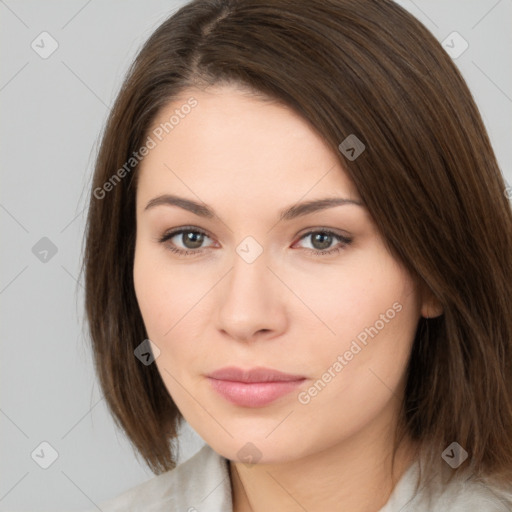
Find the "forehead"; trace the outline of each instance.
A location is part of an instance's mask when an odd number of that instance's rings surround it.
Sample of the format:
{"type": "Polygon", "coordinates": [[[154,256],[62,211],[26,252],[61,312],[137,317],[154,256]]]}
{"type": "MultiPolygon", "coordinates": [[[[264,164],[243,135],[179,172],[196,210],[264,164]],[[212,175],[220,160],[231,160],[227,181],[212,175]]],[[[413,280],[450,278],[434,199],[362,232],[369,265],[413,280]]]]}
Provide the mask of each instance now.
{"type": "Polygon", "coordinates": [[[151,194],[162,193],[162,188],[186,190],[212,197],[212,193],[224,198],[244,197],[249,201],[251,197],[278,193],[287,197],[283,202],[298,201],[304,194],[330,191],[354,198],[358,197],[357,191],[341,165],[339,158],[301,116],[288,107],[274,101],[265,101],[230,86],[223,86],[206,90],[190,89],[181,94],[179,98],[162,108],[148,132],[155,144],[139,165],[138,195],[148,199],[151,194]],[[185,107],[196,103],[193,108],[185,107]]]}

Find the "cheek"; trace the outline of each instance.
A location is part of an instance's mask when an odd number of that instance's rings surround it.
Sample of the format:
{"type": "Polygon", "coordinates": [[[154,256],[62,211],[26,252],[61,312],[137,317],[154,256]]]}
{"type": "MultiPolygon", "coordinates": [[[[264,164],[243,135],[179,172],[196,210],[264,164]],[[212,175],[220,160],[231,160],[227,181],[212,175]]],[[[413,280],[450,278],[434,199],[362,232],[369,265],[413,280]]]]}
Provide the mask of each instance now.
{"type": "MultiPolygon", "coordinates": [[[[134,270],[134,284],[136,295],[148,338],[159,348],[159,355],[156,359],[155,363],[169,394],[171,395],[181,410],[187,402],[187,397],[179,383],[185,383],[182,373],[193,370],[194,351],[192,345],[183,336],[191,333],[186,331],[188,317],[187,312],[192,313],[191,308],[193,304],[197,304],[200,297],[198,292],[194,292],[189,278],[178,272],[170,272],[168,266],[158,260],[150,249],[138,248],[135,253],[134,270]]],[[[186,383],[188,389],[190,384],[186,383]]]]}
{"type": "Polygon", "coordinates": [[[314,279],[309,279],[302,293],[308,292],[306,301],[317,316],[308,321],[314,334],[316,324],[317,334],[305,346],[303,356],[312,363],[317,377],[329,382],[330,390],[348,390],[360,399],[375,392],[373,386],[380,378],[392,389],[396,386],[407,364],[419,316],[420,303],[413,282],[409,275],[385,251],[374,251],[372,259],[362,258],[336,272],[330,271],[329,276],[316,275],[314,279]],[[317,342],[321,334],[322,344],[317,342]]]}
{"type": "Polygon", "coordinates": [[[306,431],[318,428],[313,418],[317,418],[329,410],[330,423],[323,431],[324,436],[332,436],[332,440],[354,434],[386,409],[399,404],[402,380],[409,358],[417,322],[417,304],[406,288],[394,288],[395,293],[383,288],[378,295],[375,287],[363,302],[360,311],[355,311],[353,316],[349,315],[350,305],[344,302],[347,308],[339,317],[340,321],[334,326],[338,336],[331,342],[308,347],[313,379],[310,384],[297,398],[303,413],[306,431]]]}
{"type": "Polygon", "coordinates": [[[162,342],[167,338],[170,331],[183,313],[183,297],[176,291],[184,289],[179,274],[172,276],[159,259],[155,258],[154,251],[143,246],[136,247],[133,274],[135,293],[146,329],[148,337],[162,349],[162,342]]]}
{"type": "Polygon", "coordinates": [[[323,338],[327,345],[339,349],[358,335],[364,341],[366,330],[377,324],[378,331],[400,332],[405,317],[410,319],[405,324],[411,326],[410,316],[416,317],[419,309],[415,292],[410,277],[385,250],[377,245],[372,249],[353,253],[340,265],[320,265],[311,272],[301,274],[300,280],[292,271],[286,276],[287,282],[293,283],[295,293],[312,313],[304,315],[304,307],[296,307],[294,321],[304,325],[308,324],[310,328],[323,338]]]}
{"type": "Polygon", "coordinates": [[[148,337],[158,348],[160,353],[156,360],[156,365],[171,396],[182,407],[188,396],[179,383],[190,389],[196,385],[196,380],[207,365],[212,348],[204,334],[211,327],[208,294],[218,277],[205,274],[199,275],[193,265],[171,265],[166,254],[141,244],[141,248],[136,248],[133,274],[136,296],[148,337]]]}

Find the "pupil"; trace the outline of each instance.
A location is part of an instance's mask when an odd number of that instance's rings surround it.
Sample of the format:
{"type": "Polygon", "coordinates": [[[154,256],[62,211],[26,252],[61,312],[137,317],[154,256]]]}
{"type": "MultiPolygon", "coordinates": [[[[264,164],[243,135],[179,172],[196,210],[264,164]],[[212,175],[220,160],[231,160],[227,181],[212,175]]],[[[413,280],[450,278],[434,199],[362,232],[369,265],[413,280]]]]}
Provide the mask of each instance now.
{"type": "Polygon", "coordinates": [[[184,244],[186,247],[191,249],[198,248],[202,245],[203,238],[203,234],[199,233],[191,232],[187,232],[184,244]],[[189,242],[191,242],[191,245],[189,245],[189,242]]]}
{"type": "Polygon", "coordinates": [[[324,250],[329,248],[331,244],[332,238],[332,236],[324,233],[317,233],[313,238],[313,245],[316,249],[320,250],[324,250]],[[316,244],[317,241],[320,241],[320,247],[317,247],[316,244]],[[323,244],[322,242],[323,239],[323,244]]]}

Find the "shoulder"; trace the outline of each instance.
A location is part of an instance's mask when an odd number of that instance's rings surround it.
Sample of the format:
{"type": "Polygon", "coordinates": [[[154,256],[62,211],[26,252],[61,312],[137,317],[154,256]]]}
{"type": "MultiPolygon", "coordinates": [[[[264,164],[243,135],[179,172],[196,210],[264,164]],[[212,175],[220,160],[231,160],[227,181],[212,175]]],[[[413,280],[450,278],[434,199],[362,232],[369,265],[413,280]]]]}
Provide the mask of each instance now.
{"type": "Polygon", "coordinates": [[[416,485],[419,472],[418,463],[414,463],[406,472],[396,486],[387,504],[378,512],[429,512],[433,509],[437,512],[466,512],[472,510],[480,512],[512,512],[512,485],[506,489],[488,485],[482,482],[469,479],[453,479],[449,484],[441,485],[439,478],[430,484],[431,494],[429,495],[420,489],[416,494],[416,485]]]}
{"type": "Polygon", "coordinates": [[[464,481],[456,481],[453,485],[446,488],[445,492],[440,495],[439,502],[448,510],[456,512],[463,512],[469,510],[477,510],[481,512],[510,512],[512,509],[512,484],[506,489],[502,487],[491,486],[479,481],[466,480],[464,481]]]}
{"type": "Polygon", "coordinates": [[[480,512],[510,512],[512,509],[512,490],[488,486],[480,482],[466,481],[464,482],[458,482],[446,488],[444,492],[439,495],[437,502],[446,510],[457,512],[463,512],[469,510],[477,510],[480,512]]]}
{"type": "Polygon", "coordinates": [[[151,512],[196,512],[205,507],[213,512],[228,512],[232,511],[230,482],[227,461],[213,450],[210,446],[204,445],[195,455],[172,470],[154,477],[149,480],[130,489],[117,497],[99,505],[102,512],[140,511],[151,512]]]}

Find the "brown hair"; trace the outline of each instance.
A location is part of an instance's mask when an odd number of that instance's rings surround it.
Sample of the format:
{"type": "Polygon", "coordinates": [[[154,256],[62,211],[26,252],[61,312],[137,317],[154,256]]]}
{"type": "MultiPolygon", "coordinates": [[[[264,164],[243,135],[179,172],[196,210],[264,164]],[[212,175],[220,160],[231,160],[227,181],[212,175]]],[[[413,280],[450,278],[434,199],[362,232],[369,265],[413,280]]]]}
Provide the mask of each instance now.
{"type": "Polygon", "coordinates": [[[161,109],[189,87],[235,83],[287,105],[303,116],[337,154],[392,253],[437,299],[445,311],[439,318],[420,319],[407,372],[406,388],[394,450],[406,434],[419,442],[431,477],[444,449],[455,440],[470,453],[465,468],[476,477],[490,477],[500,483],[512,479],[512,212],[504,191],[506,187],[477,107],[460,73],[442,47],[421,23],[391,0],[196,0],[179,9],[151,35],[129,70],[106,125],[96,163],[89,209],[84,260],[87,316],[97,372],[111,413],[155,474],[175,467],[174,441],[181,417],[154,364],[145,367],[134,355],[134,349],[147,337],[135,295],[132,274],[134,262],[136,166],[113,183],[114,176],[143,144],[147,131],[161,109]],[[350,134],[355,134],[367,148],[355,161],[344,157],[337,146],[350,134]]]}

